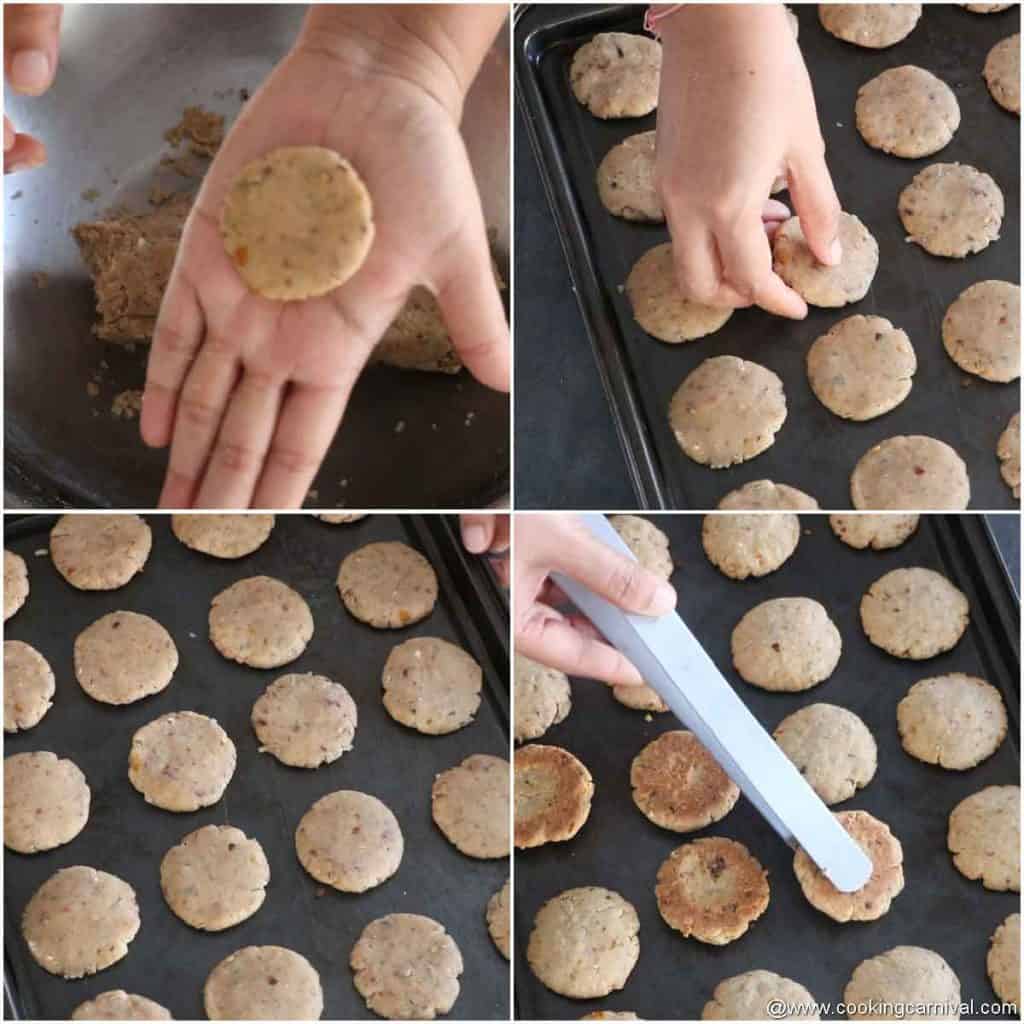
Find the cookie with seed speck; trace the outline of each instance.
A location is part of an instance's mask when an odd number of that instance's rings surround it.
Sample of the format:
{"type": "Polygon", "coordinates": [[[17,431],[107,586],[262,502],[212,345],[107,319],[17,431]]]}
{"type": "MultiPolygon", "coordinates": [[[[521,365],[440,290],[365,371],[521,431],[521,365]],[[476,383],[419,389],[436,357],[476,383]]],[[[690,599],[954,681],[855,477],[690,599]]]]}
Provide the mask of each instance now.
{"type": "Polygon", "coordinates": [[[71,1014],[71,1020],[172,1020],[170,1012],[152,1000],[136,994],[129,994],[122,990],[110,990],[80,1004],[71,1014]]]}
{"type": "Polygon", "coordinates": [[[908,36],[921,17],[922,5],[910,3],[864,3],[858,4],[836,3],[823,3],[818,5],[819,18],[824,29],[835,37],[851,44],[870,49],[880,49],[892,46],[908,36]]]}
{"type": "Polygon", "coordinates": [[[85,776],[75,763],[47,751],[15,753],[4,760],[4,843],[7,848],[23,854],[31,854],[56,848],[69,842],[80,833],[88,821],[91,795],[85,776]]]}
{"type": "Polygon", "coordinates": [[[904,65],[886,70],[860,87],[855,105],[856,125],[859,133],[869,145],[892,155],[912,159],[932,155],[950,142],[960,124],[961,116],[956,96],[948,85],[929,71],[913,65],[904,65]]]}
{"type": "Polygon", "coordinates": [[[259,549],[269,537],[275,522],[275,515],[243,514],[176,514],[171,517],[172,530],[177,539],[187,547],[205,554],[222,559],[235,559],[243,557],[259,549]]]}
{"type": "Polygon", "coordinates": [[[366,545],[349,554],[342,562],[338,574],[337,585],[341,599],[350,613],[357,619],[379,629],[403,628],[425,618],[432,612],[438,598],[438,582],[436,574],[427,559],[417,551],[400,542],[379,542],[366,545]]]}
{"type": "Polygon", "coordinates": [[[212,1020],[319,1020],[323,1011],[323,995],[319,974],[305,957],[287,948],[276,946],[247,946],[233,953],[217,964],[208,976],[203,989],[204,1006],[207,1017],[212,1020]]]}
{"type": "Polygon", "coordinates": [[[485,754],[476,754],[468,757],[458,765],[437,775],[432,788],[432,813],[434,822],[449,841],[466,856],[483,859],[506,857],[510,851],[509,832],[510,766],[503,758],[485,754]]]}
{"type": "Polygon", "coordinates": [[[969,506],[971,489],[966,464],[957,452],[945,442],[924,435],[893,436],[871,447],[857,463],[851,475],[850,488],[854,507],[859,510],[885,509],[894,510],[913,509],[962,511],[969,506]]]}
{"type": "Polygon", "coordinates": [[[987,280],[973,284],[962,292],[947,310],[942,323],[942,337],[945,348],[951,359],[966,371],[993,382],[1008,382],[1019,378],[1021,358],[1020,287],[1010,282],[995,280],[987,280]]]}
{"type": "Polygon", "coordinates": [[[798,511],[817,510],[820,506],[814,498],[800,490],[785,484],[777,484],[769,480],[756,480],[748,483],[730,492],[722,498],[718,505],[718,510],[739,511],[783,510],[798,511]]]}
{"type": "Polygon", "coordinates": [[[29,644],[14,640],[6,640],[4,644],[4,669],[3,688],[4,710],[4,732],[12,733],[29,729],[38,724],[50,708],[55,692],[55,676],[47,660],[29,644]]]}
{"type": "Polygon", "coordinates": [[[654,183],[655,163],[655,131],[647,131],[630,136],[609,150],[598,167],[596,182],[599,196],[603,205],[612,215],[631,221],[658,223],[664,221],[664,212],[654,183]]]}
{"type": "Polygon", "coordinates": [[[1021,939],[1020,914],[1015,913],[1008,916],[992,935],[986,963],[988,976],[998,997],[1005,1002],[1020,1006],[1021,998],[1021,979],[1020,956],[1021,939]]]}
{"type": "Polygon", "coordinates": [[[1014,413],[998,440],[996,453],[1000,463],[1000,473],[1004,481],[1011,490],[1015,498],[1020,498],[1020,452],[1021,442],[1020,413],[1014,413]]]}
{"type": "Polygon", "coordinates": [[[522,849],[568,840],[575,836],[589,816],[594,787],[592,778],[586,767],[570,752],[559,747],[539,744],[530,744],[518,749],[514,756],[514,802],[515,846],[522,849]]]}
{"type": "Polygon", "coordinates": [[[507,879],[502,887],[492,895],[488,902],[486,910],[486,921],[489,933],[497,949],[506,959],[510,959],[510,944],[511,914],[509,880],[507,879]]]}
{"type": "Polygon", "coordinates": [[[782,512],[771,514],[711,514],[704,517],[702,528],[702,544],[708,559],[725,575],[734,579],[763,576],[781,567],[795,551],[800,537],[799,519],[796,514],[782,512]]]}
{"type": "Polygon", "coordinates": [[[1006,110],[1019,116],[1021,108],[1020,103],[1020,78],[1021,74],[1020,53],[1020,33],[1015,33],[994,45],[987,56],[983,71],[983,75],[990,93],[995,101],[1006,110]]]}
{"type": "Polygon", "coordinates": [[[5,549],[4,554],[4,621],[9,620],[24,604],[28,596],[30,587],[26,564],[20,556],[13,552],[5,549]]]}
{"type": "Polygon", "coordinates": [[[674,570],[668,537],[649,519],[633,515],[614,515],[609,518],[610,523],[643,568],[667,580],[671,577],[674,570]]]}
{"type": "Polygon", "coordinates": [[[949,819],[947,842],[955,866],[965,878],[981,881],[985,889],[1020,892],[1020,786],[1003,785],[987,787],[965,798],[953,809],[949,819]]]}
{"type": "Polygon", "coordinates": [[[899,547],[916,531],[919,520],[919,514],[885,514],[860,513],[830,515],[829,522],[833,533],[844,543],[855,549],[885,550],[899,547]]]}
{"type": "Polygon", "coordinates": [[[598,33],[575,52],[569,71],[570,86],[577,100],[599,119],[641,117],[651,112],[657,107],[662,54],[660,42],[646,36],[618,32],[598,33]]]}
{"type": "Polygon", "coordinates": [[[898,946],[861,962],[855,969],[844,991],[844,1002],[848,1005],[848,1019],[878,1020],[878,1005],[906,1007],[906,1013],[898,1011],[900,1019],[924,1018],[935,1019],[933,1012],[915,1013],[913,1007],[946,1007],[939,1019],[960,1019],[961,990],[958,978],[943,958],[933,951],[918,946],[898,946]]]}
{"type": "Polygon", "coordinates": [[[816,1000],[805,987],[790,979],[766,970],[753,970],[725,979],[716,986],[712,998],[703,1008],[701,1019],[738,1021],[761,1020],[820,1020],[816,1000]],[[777,1009],[780,1005],[786,1009],[781,1017],[777,1009]]]}
{"type": "Polygon", "coordinates": [[[563,672],[540,664],[516,652],[514,659],[514,727],[515,739],[519,742],[540,738],[549,728],[565,719],[571,709],[571,690],[568,678],[563,672]]]}
{"type": "Polygon", "coordinates": [[[125,586],[144,566],[150,553],[152,542],[151,529],[140,516],[123,514],[68,514],[61,517],[51,531],[49,550],[54,565],[67,582],[80,590],[111,590],[125,586]]]}

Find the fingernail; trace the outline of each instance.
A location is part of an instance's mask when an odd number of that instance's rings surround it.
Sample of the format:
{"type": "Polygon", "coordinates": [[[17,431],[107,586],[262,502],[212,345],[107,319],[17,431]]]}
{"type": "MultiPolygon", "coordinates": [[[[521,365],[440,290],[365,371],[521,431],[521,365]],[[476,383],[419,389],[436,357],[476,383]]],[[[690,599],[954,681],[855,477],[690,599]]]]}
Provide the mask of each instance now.
{"type": "Polygon", "coordinates": [[[673,587],[668,582],[660,582],[654,593],[651,603],[650,610],[652,615],[657,616],[665,615],[673,610],[676,606],[677,596],[673,587]]]}
{"type": "Polygon", "coordinates": [[[830,260],[830,265],[835,266],[841,262],[842,258],[842,247],[838,238],[835,238],[831,244],[829,252],[830,260]]]}
{"type": "Polygon", "coordinates": [[[11,63],[11,82],[15,89],[20,92],[30,94],[38,94],[44,91],[48,87],[50,80],[50,63],[46,54],[38,50],[24,50],[15,54],[11,63]]]}
{"type": "Polygon", "coordinates": [[[462,532],[464,545],[470,553],[478,554],[484,551],[487,541],[486,532],[482,526],[474,524],[470,524],[464,528],[462,532]]]}

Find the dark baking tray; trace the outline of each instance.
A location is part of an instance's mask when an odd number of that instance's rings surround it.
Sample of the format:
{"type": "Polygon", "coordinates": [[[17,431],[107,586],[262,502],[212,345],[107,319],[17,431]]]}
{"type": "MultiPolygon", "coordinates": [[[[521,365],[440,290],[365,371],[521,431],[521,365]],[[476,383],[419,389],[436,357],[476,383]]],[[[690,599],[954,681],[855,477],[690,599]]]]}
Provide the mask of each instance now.
{"type": "Polygon", "coordinates": [[[46,548],[53,517],[29,516],[7,526],[5,544],[27,559],[32,590],[24,608],[7,625],[6,637],[32,643],[49,659],[58,680],[54,706],[35,729],[6,738],[6,753],[46,749],[75,760],[93,788],[90,823],[74,841],[51,852],[26,857],[5,850],[6,979],[17,1015],[31,1019],[65,1019],[80,1002],[114,987],[144,994],[166,1006],[177,1019],[203,1018],[202,987],[211,968],[228,954],[249,944],[281,944],[302,953],[320,973],[325,995],[324,1019],[373,1018],[353,985],[347,956],[365,925],[378,916],[398,911],[428,914],[443,923],[460,947],[466,965],[453,1017],[500,1019],[508,1015],[509,971],[485,929],[485,904],[507,877],[508,862],[465,858],[446,841],[431,820],[430,791],[434,775],[477,751],[508,756],[507,621],[484,563],[464,557],[455,526],[439,517],[371,517],[350,526],[331,527],[310,517],[281,516],[266,546],[237,563],[215,560],[188,550],[174,538],[165,519],[152,515],[153,550],[145,571],[118,592],[81,593],[72,589],[36,550],[46,548]],[[88,979],[70,982],[48,974],[31,959],[20,933],[20,915],[35,889],[59,868],[82,863],[112,872],[134,886],[143,923],[124,960],[88,979]],[[187,833],[207,823],[231,823],[261,841],[272,869],[265,904],[252,918],[227,931],[208,935],[189,928],[166,908],[159,887],[159,859],[187,833]],[[301,816],[318,797],[342,787],[373,792],[392,808],[404,829],[405,853],[397,875],[364,895],[350,896],[319,885],[300,867],[292,835],[301,816]],[[127,757],[133,731],[162,713],[188,708],[217,718],[239,749],[236,773],[218,805],[190,814],[174,814],[148,806],[127,780],[127,757]],[[380,701],[380,672],[391,646],[414,635],[439,635],[461,644],[481,663],[487,683],[476,722],[448,737],[425,737],[392,721],[380,701]],[[288,768],[258,751],[249,720],[252,703],[272,679],[292,670],[322,672],[347,686],[360,710],[354,750],[314,772],[288,768]],[[168,628],[179,649],[180,663],[171,685],[159,695],[122,709],[91,702],[73,678],[72,643],[78,632],[101,615],[121,607],[150,613],[168,628]],[[258,573],[280,577],[304,595],[313,611],[316,632],[304,655],[288,667],[264,672],[227,662],[206,638],[210,599],[231,582],[258,573]],[[355,547],[380,539],[401,539],[425,553],[439,574],[441,600],[428,620],[402,631],[376,631],[351,619],[341,604],[334,585],[339,560],[355,547]]]}
{"type": "Polygon", "coordinates": [[[838,925],[808,904],[792,872],[792,854],[744,797],[720,823],[690,835],[679,835],[654,827],[632,804],[629,782],[630,761],[653,737],[680,725],[670,713],[652,717],[621,707],[599,682],[573,679],[573,708],[568,718],[538,741],[563,746],[578,756],[594,776],[595,794],[590,818],[574,840],[516,853],[516,999],[520,1018],[574,1019],[596,1008],[634,1010],[641,1018],[696,1020],[720,980],[751,969],[769,969],[803,983],[819,1001],[839,1002],[852,970],[862,960],[899,944],[922,945],[941,953],[961,980],[964,1001],[974,999],[976,1019],[982,1000],[995,1000],[984,969],[989,936],[1008,914],[1019,909],[1019,894],[991,892],[958,874],[945,847],[948,814],[963,797],[991,784],[1020,784],[1019,604],[981,516],[924,517],[916,534],[900,549],[879,553],[849,549],[834,537],[824,516],[802,516],[803,533],[797,551],[780,570],[759,580],[735,582],[718,573],[702,553],[699,517],[663,515],[651,518],[670,536],[681,615],[764,727],[770,730],[796,709],[819,701],[840,704],[860,715],[877,739],[879,766],[873,782],[835,809],[865,809],[888,823],[903,844],[906,885],[888,913],[876,922],[838,925]],[[625,895],[640,916],[640,958],[623,991],[601,1000],[571,1001],[548,991],[529,970],[524,951],[539,905],[562,890],[581,885],[604,885],[625,895]],[[720,949],[681,936],[662,922],[653,894],[657,869],[671,850],[688,839],[714,833],[741,840],[769,871],[771,905],[745,936],[720,949]],[[995,755],[969,772],[948,772],[911,759],[902,749],[896,727],[895,706],[915,681],[954,670],[982,675],[1001,690],[1010,717],[1008,736],[995,755]],[[730,633],[742,614],[764,599],[796,594],[823,602],[842,634],[843,654],[832,678],[802,694],[772,694],[744,683],[731,667],[730,633]],[[859,599],[873,581],[889,570],[916,564],[946,573],[967,595],[971,608],[971,627],[954,650],[926,662],[892,658],[870,644],[860,629],[859,599]]]}
{"type": "MultiPolygon", "coordinates": [[[[1012,495],[999,476],[995,443],[1020,402],[1018,384],[996,385],[962,373],[944,352],[939,331],[946,308],[965,286],[988,277],[1019,281],[1019,120],[994,104],[980,74],[989,47],[1019,29],[1019,6],[999,15],[978,16],[949,5],[928,5],[909,38],[889,50],[871,51],[844,44],[821,29],[814,4],[792,4],[800,20],[800,44],[811,73],[831,169],[840,200],[865,222],[881,246],[880,267],[866,299],[840,310],[813,309],[800,324],[753,309],[737,311],[722,330],[699,342],[673,347],[650,338],[633,322],[628,300],[620,290],[634,262],[649,248],[669,238],[666,227],[630,224],[613,217],[602,208],[594,183],[597,166],[609,148],[629,135],[656,127],[654,117],[601,122],[574,99],[568,83],[568,66],[577,47],[598,31],[642,31],[642,6],[535,4],[520,9],[516,24],[514,61],[516,88],[636,494],[641,507],[708,509],[745,481],[768,478],[807,490],[826,509],[850,508],[848,478],[859,457],[878,441],[897,434],[929,434],[950,443],[968,463],[974,508],[1012,508],[1012,495]],[[667,407],[678,384],[705,358],[728,353],[763,364],[783,378],[789,414],[772,448],[752,461],[726,470],[712,470],[690,461],[679,449],[668,426],[667,407]],[[820,404],[807,385],[804,359],[811,342],[842,317],[856,313],[883,315],[908,332],[920,363],[911,395],[893,412],[864,424],[840,420],[820,404]],[[991,174],[1004,192],[1007,207],[1000,240],[967,260],[942,260],[907,242],[896,211],[898,193],[923,166],[935,161],[969,163],[991,174]],[[936,73],[956,91],[963,121],[953,141],[937,155],[921,160],[900,160],[869,148],[855,131],[853,110],[857,87],[886,68],[906,63],[918,64],[936,73]]],[[[518,324],[519,333],[539,327],[518,324]]]]}

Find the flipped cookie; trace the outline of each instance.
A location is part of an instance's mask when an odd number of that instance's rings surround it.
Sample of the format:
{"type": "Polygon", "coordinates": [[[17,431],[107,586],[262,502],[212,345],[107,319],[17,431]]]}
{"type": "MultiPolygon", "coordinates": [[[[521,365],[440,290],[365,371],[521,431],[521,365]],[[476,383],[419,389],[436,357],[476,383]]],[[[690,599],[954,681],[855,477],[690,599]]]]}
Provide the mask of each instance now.
{"type": "Polygon", "coordinates": [[[989,381],[1004,382],[1015,380],[1020,376],[1021,351],[1020,286],[1005,281],[987,280],[973,284],[962,292],[947,310],[942,323],[942,337],[944,346],[951,359],[964,370],[989,381]]]}
{"type": "Polygon", "coordinates": [[[569,72],[570,84],[576,99],[594,115],[602,119],[640,117],[652,112],[657,107],[662,54],[660,42],[645,36],[616,32],[597,34],[575,52],[569,72]]]}
{"type": "Polygon", "coordinates": [[[1016,33],[995,44],[987,55],[983,73],[988,89],[994,100],[1006,110],[1019,116],[1021,111],[1020,98],[1020,78],[1021,74],[1020,53],[1020,34],[1016,33]]]}
{"type": "Polygon", "coordinates": [[[871,447],[857,463],[851,475],[850,487],[853,504],[856,509],[911,509],[960,511],[966,509],[970,500],[970,484],[966,464],[954,449],[942,441],[924,435],[893,436],[871,447]]]}
{"type": "Polygon", "coordinates": [[[84,774],[71,760],[58,758],[53,752],[41,751],[14,754],[4,759],[4,846],[25,855],[53,849],[71,841],[82,831],[88,821],[91,793],[84,774]]]}
{"type": "Polygon", "coordinates": [[[486,921],[489,933],[496,947],[506,960],[510,959],[510,944],[511,914],[509,882],[507,878],[504,885],[490,897],[486,910],[486,921]]]}
{"type": "Polygon", "coordinates": [[[932,155],[950,142],[960,124],[961,116],[956,96],[947,84],[929,71],[911,64],[887,69],[858,89],[855,111],[858,132],[869,145],[892,155],[912,159],[932,155]]]}
{"type": "Polygon", "coordinates": [[[319,975],[306,958],[287,948],[276,946],[247,946],[231,954],[215,966],[206,980],[203,991],[204,1006],[207,1017],[212,1020],[319,1020],[323,1011],[323,995],[319,975]]]}
{"type": "Polygon", "coordinates": [[[644,517],[632,515],[614,515],[609,518],[609,522],[643,568],[667,580],[671,577],[674,570],[668,537],[653,523],[644,517]]]}
{"type": "Polygon", "coordinates": [[[934,1013],[915,1013],[914,1006],[943,1006],[948,1008],[940,1019],[959,1019],[961,992],[958,978],[943,958],[933,951],[918,946],[897,946],[883,953],[862,961],[855,969],[844,991],[844,1001],[848,1007],[848,1018],[873,1020],[886,1019],[935,1019],[934,1013]],[[877,1008],[861,1013],[857,1007],[867,1008],[881,1004],[907,1008],[897,1016],[880,1019],[877,1008]]]}
{"type": "Polygon", "coordinates": [[[815,999],[809,991],[797,982],[767,970],[751,970],[724,980],[716,986],[712,998],[703,1008],[701,1019],[739,1021],[762,1020],[820,1020],[815,999]],[[779,1016],[775,1005],[781,1005],[786,1008],[784,1016],[779,1016]]]}
{"type": "Polygon", "coordinates": [[[996,454],[1000,462],[1000,473],[1004,481],[1011,490],[1015,498],[1020,498],[1020,452],[1021,442],[1020,413],[1014,413],[1000,437],[997,444],[996,454]]]}
{"type": "Polygon", "coordinates": [[[514,659],[514,687],[515,739],[519,742],[540,738],[549,728],[565,719],[571,709],[571,691],[568,677],[562,671],[542,665],[516,652],[514,659]]]}
{"type": "Polygon", "coordinates": [[[1020,786],[988,786],[962,800],[950,813],[947,842],[955,867],[968,879],[981,881],[985,889],[1020,892],[1020,786]]]}
{"type": "Polygon", "coordinates": [[[575,836],[589,816],[594,787],[592,778],[586,767],[571,753],[559,747],[537,744],[530,744],[516,750],[514,757],[514,804],[515,846],[522,849],[568,840],[575,836]]]}
{"type": "Polygon", "coordinates": [[[171,516],[171,528],[176,538],[188,548],[220,559],[237,559],[256,551],[269,537],[275,522],[275,515],[243,514],[176,514],[171,516]]]}
{"type": "Polygon", "coordinates": [[[28,596],[30,588],[26,564],[19,554],[4,549],[4,621],[9,620],[24,604],[28,596]]]}
{"type": "Polygon", "coordinates": [[[54,565],[67,582],[80,590],[112,590],[125,586],[144,566],[151,550],[152,538],[150,527],[139,516],[128,514],[66,514],[59,519],[50,534],[50,554],[54,565]]]}
{"type": "Polygon", "coordinates": [[[506,857],[510,851],[509,834],[510,766],[503,758],[485,754],[475,754],[464,759],[460,764],[437,775],[432,788],[432,814],[434,822],[449,841],[466,856],[482,859],[506,857]]]}
{"type": "Polygon", "coordinates": [[[750,482],[730,492],[722,498],[718,505],[719,510],[741,511],[774,510],[808,511],[819,509],[819,504],[815,499],[798,489],[785,484],[777,484],[769,480],[759,480],[750,482]]]}
{"type": "Polygon", "coordinates": [[[863,514],[838,514],[829,516],[830,527],[838,539],[854,549],[863,549],[884,550],[899,547],[916,531],[919,520],[919,514],[863,514]]]}
{"type": "Polygon", "coordinates": [[[32,728],[42,719],[50,708],[55,691],[55,677],[49,664],[41,654],[28,644],[14,640],[6,640],[4,644],[4,667],[3,688],[4,710],[4,731],[12,733],[32,728]]]}
{"type": "Polygon", "coordinates": [[[823,3],[818,5],[819,18],[823,27],[832,35],[846,42],[869,49],[882,49],[896,44],[910,34],[921,17],[922,4],[902,3],[866,3],[858,4],[836,3],[823,3]]]}
{"type": "Polygon", "coordinates": [[[71,1014],[71,1020],[172,1020],[170,1012],[154,1001],[136,994],[130,994],[118,989],[105,992],[79,1005],[71,1014]]]}
{"type": "Polygon", "coordinates": [[[1019,1007],[1021,1003],[1021,973],[1020,958],[1021,936],[1021,914],[1015,913],[1009,915],[996,930],[990,940],[991,944],[986,959],[987,972],[995,993],[1003,1001],[1019,1007]]]}
{"type": "Polygon", "coordinates": [[[664,221],[665,215],[654,183],[655,165],[655,130],[631,135],[609,150],[598,167],[596,182],[599,196],[603,205],[613,215],[631,221],[659,223],[664,221]]]}
{"type": "Polygon", "coordinates": [[[782,512],[774,514],[711,514],[704,517],[702,528],[702,544],[708,558],[725,576],[741,580],[752,576],[759,577],[774,571],[786,562],[796,549],[800,536],[799,520],[795,514],[782,512]]]}
{"type": "Polygon", "coordinates": [[[398,629],[422,620],[432,612],[438,597],[438,579],[428,560],[417,551],[400,542],[376,542],[364,546],[346,556],[339,569],[337,585],[341,599],[350,613],[357,619],[379,629],[398,629]]]}

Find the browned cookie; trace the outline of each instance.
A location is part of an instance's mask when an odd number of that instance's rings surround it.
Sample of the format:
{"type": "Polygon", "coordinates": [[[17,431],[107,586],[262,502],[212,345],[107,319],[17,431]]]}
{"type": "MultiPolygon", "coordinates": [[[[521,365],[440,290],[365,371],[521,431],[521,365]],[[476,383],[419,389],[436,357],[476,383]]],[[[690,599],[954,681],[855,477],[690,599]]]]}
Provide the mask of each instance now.
{"type": "Polygon", "coordinates": [[[514,756],[514,792],[515,846],[522,849],[570,839],[577,834],[589,815],[594,786],[592,778],[586,767],[569,752],[559,747],[537,744],[530,744],[518,749],[514,756]]]}

